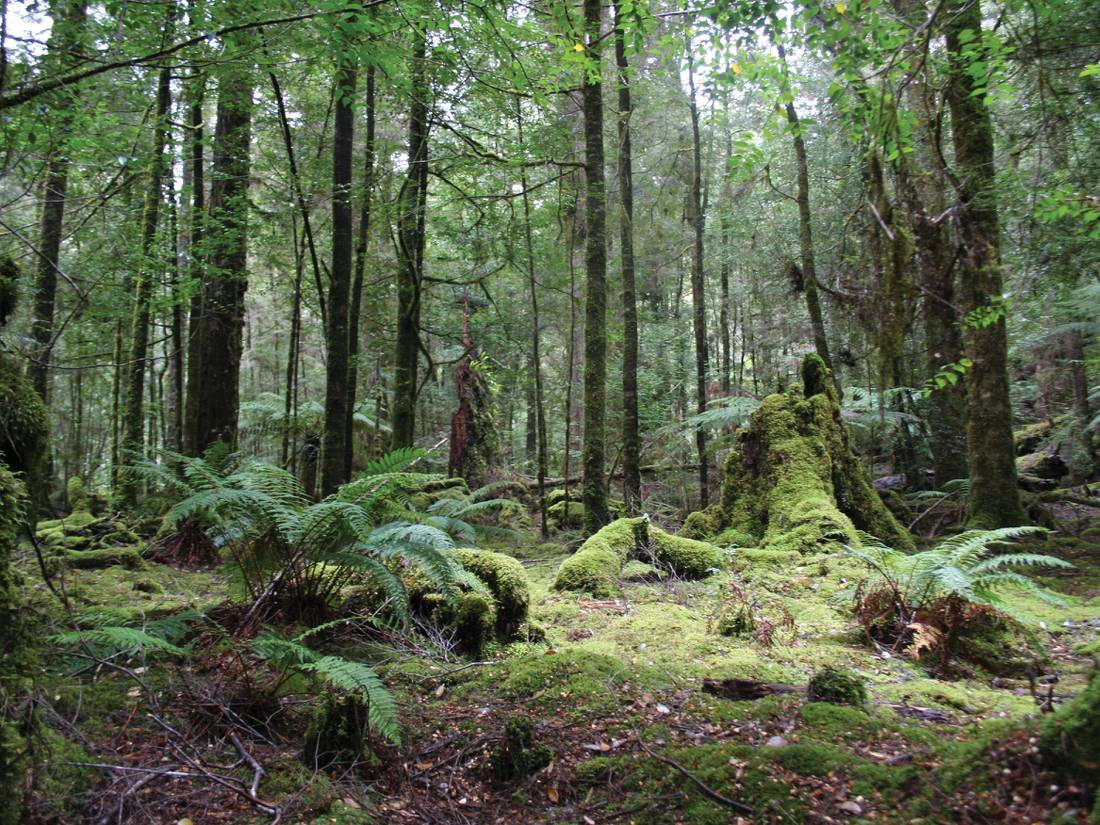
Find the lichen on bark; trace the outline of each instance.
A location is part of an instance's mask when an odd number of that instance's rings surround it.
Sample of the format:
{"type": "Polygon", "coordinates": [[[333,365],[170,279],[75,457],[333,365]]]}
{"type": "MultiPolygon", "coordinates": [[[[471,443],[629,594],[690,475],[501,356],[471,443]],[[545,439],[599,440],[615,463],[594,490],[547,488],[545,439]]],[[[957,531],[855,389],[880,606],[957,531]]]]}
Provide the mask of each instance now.
{"type": "Polygon", "coordinates": [[[686,526],[690,532],[733,530],[753,536],[757,545],[768,549],[810,552],[838,543],[858,543],[857,529],[867,531],[900,550],[914,550],[912,537],[900,526],[875,492],[867,470],[853,448],[848,429],[842,418],[838,394],[830,372],[820,357],[812,353],[802,361],[803,386],[766,397],[750,419],[725,463],[720,505],[693,515],[686,526]]]}

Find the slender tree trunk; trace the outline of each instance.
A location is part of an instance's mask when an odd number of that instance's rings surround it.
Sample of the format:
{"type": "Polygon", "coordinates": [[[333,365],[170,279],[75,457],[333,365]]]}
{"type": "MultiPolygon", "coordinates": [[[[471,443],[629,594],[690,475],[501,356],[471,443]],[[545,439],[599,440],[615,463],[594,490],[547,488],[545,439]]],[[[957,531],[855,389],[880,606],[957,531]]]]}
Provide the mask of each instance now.
{"type": "Polygon", "coordinates": [[[375,67],[371,65],[367,68],[365,105],[366,111],[366,129],[364,153],[364,173],[362,199],[360,213],[348,329],[348,348],[349,360],[348,383],[348,400],[346,409],[345,436],[347,447],[346,454],[345,477],[351,479],[354,451],[354,415],[356,403],[360,346],[359,337],[359,327],[366,261],[370,237],[370,223],[375,174],[375,122],[376,118],[375,87],[375,67]]]}
{"type": "Polygon", "coordinates": [[[345,472],[351,447],[347,440],[348,385],[349,371],[349,305],[353,260],[353,220],[351,200],[354,126],[354,109],[352,103],[356,91],[357,69],[353,58],[343,58],[338,65],[334,88],[335,108],[333,145],[332,230],[332,260],[328,303],[325,414],[321,461],[321,493],[328,496],[342,483],[348,480],[345,472]]]}
{"type": "Polygon", "coordinates": [[[427,180],[428,148],[426,49],[427,35],[419,32],[412,57],[412,80],[408,137],[408,172],[398,200],[400,212],[398,222],[399,257],[397,286],[398,300],[397,337],[395,351],[395,375],[392,416],[394,448],[411,447],[415,439],[416,402],[418,391],[419,338],[422,262],[424,239],[424,200],[427,180]]]}
{"type": "Polygon", "coordinates": [[[188,322],[186,371],[187,375],[187,393],[184,403],[181,451],[189,455],[197,455],[201,450],[192,442],[197,433],[187,422],[197,420],[198,389],[201,376],[202,342],[199,333],[204,313],[205,265],[204,233],[206,216],[205,189],[205,127],[204,119],[205,77],[197,70],[192,73],[186,88],[188,116],[187,160],[186,169],[190,178],[188,217],[188,273],[192,292],[191,297],[188,322]]]}
{"type": "Polygon", "coordinates": [[[639,343],[633,225],[633,189],[631,132],[630,122],[632,111],[630,76],[624,33],[621,26],[620,9],[616,7],[615,55],[618,72],[618,170],[621,205],[620,216],[620,234],[622,281],[623,349],[622,383],[623,393],[623,454],[622,458],[624,503],[628,514],[634,515],[641,511],[642,501],[640,466],[640,442],[638,380],[638,359],[639,343]]]}
{"type": "MultiPolygon", "coordinates": [[[[985,55],[961,39],[962,32],[968,31],[974,44],[982,44],[980,0],[951,0],[946,10],[945,30],[948,53],[948,82],[947,91],[958,180],[958,220],[963,307],[966,312],[990,311],[1003,294],[1003,278],[999,254],[999,226],[995,177],[993,126],[983,90],[974,76],[985,77],[985,55]]],[[[965,376],[968,406],[967,441],[970,487],[968,522],[972,527],[993,528],[1022,524],[1026,519],[1018,492],[1007,364],[1007,326],[1003,312],[993,323],[963,325],[964,349],[973,363],[965,376]]]]}
{"type": "Polygon", "coordinates": [[[584,525],[587,532],[593,533],[610,520],[605,473],[606,374],[607,247],[603,125],[601,38],[602,9],[599,0],[583,0],[588,64],[583,89],[586,188],[585,211],[586,285],[585,289],[583,483],[584,525]]]}
{"type": "Polygon", "coordinates": [[[165,448],[179,453],[181,447],[184,391],[184,324],[183,301],[180,286],[180,267],[182,259],[180,254],[177,197],[174,184],[170,184],[168,204],[171,246],[168,258],[169,278],[168,286],[170,303],[169,332],[167,344],[168,372],[169,385],[166,394],[166,421],[165,448]]]}
{"type": "MultiPolygon", "coordinates": [[[[160,207],[163,199],[163,186],[166,167],[165,148],[171,102],[170,71],[166,67],[158,73],[157,92],[149,177],[143,210],[141,233],[141,256],[135,290],[135,301],[132,319],[122,430],[122,462],[124,466],[141,457],[143,452],[145,377],[148,369],[149,333],[153,288],[157,273],[163,264],[163,258],[157,254],[155,249],[160,207]]],[[[136,504],[139,487],[136,478],[125,473],[120,480],[120,492],[122,500],[131,506],[136,504]]]]}
{"type": "Polygon", "coordinates": [[[816,263],[812,231],[807,154],[800,120],[794,105],[787,67],[785,51],[782,45],[776,44],[781,64],[786,117],[791,130],[796,166],[796,200],[799,216],[799,243],[804,292],[814,340],[816,352],[831,370],[832,365],[817,285],[816,263]]]}
{"type": "MultiPolygon", "coordinates": [[[[537,464],[537,491],[541,521],[541,533],[544,539],[548,536],[547,505],[545,490],[545,481],[548,471],[548,451],[541,365],[541,336],[538,293],[535,271],[535,262],[527,179],[525,168],[521,166],[521,184],[523,191],[524,222],[529,296],[532,316],[530,361],[531,367],[532,402],[534,406],[537,464]]],[[[516,97],[517,136],[520,147],[524,146],[521,98],[516,97]]]]}
{"type": "Polygon", "coordinates": [[[219,86],[209,211],[204,227],[205,267],[200,316],[191,333],[198,345],[198,370],[190,384],[185,427],[185,442],[191,455],[199,455],[217,441],[236,448],[240,367],[244,313],[244,295],[247,288],[248,212],[248,191],[253,83],[250,67],[242,62],[225,63],[219,86]]]}
{"type": "MultiPolygon", "coordinates": [[[[720,218],[720,241],[721,251],[720,276],[720,298],[721,302],[719,317],[721,356],[721,366],[720,385],[723,396],[729,396],[731,391],[732,349],[733,335],[731,331],[731,322],[730,265],[732,251],[730,247],[732,199],[732,190],[727,175],[723,175],[724,180],[722,188],[722,210],[720,218]]],[[[728,101],[724,111],[726,121],[725,126],[725,164],[724,168],[728,168],[732,158],[732,139],[728,122],[728,101]]],[[[732,325],[737,326],[735,317],[732,325]]]]}
{"type": "Polygon", "coordinates": [[[281,454],[281,462],[284,467],[289,465],[291,472],[295,472],[297,451],[296,438],[296,404],[297,370],[299,354],[302,289],[302,281],[304,270],[304,240],[299,243],[296,220],[292,215],[292,233],[295,251],[295,275],[286,369],[281,454]]]}
{"type": "MultiPolygon", "coordinates": [[[[692,44],[688,42],[687,51],[690,114],[693,142],[693,169],[691,198],[694,235],[692,272],[693,323],[696,363],[696,379],[697,413],[705,412],[707,404],[708,345],[706,329],[704,253],[705,214],[702,196],[702,153],[698,105],[697,104],[692,44]]],[[[701,426],[696,428],[696,443],[699,465],[700,507],[705,508],[709,503],[709,493],[705,429],[701,426]]]]}
{"type": "MultiPolygon", "coordinates": [[[[49,364],[54,336],[54,320],[59,264],[70,163],[67,151],[76,101],[58,100],[55,107],[58,114],[54,128],[54,144],[45,168],[37,248],[37,261],[31,334],[33,349],[27,368],[28,377],[37,392],[48,403],[49,364]]],[[[73,64],[73,52],[79,42],[86,19],[85,3],[62,0],[50,9],[55,25],[49,41],[48,60],[63,67],[73,64]]]]}

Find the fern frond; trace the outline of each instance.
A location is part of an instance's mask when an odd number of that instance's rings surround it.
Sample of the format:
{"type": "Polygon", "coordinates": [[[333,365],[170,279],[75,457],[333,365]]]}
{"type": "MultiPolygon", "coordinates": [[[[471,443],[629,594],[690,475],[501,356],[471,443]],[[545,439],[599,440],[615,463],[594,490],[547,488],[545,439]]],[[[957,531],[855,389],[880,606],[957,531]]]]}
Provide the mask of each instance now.
{"type": "Polygon", "coordinates": [[[355,697],[366,706],[369,726],[373,730],[395,744],[400,743],[400,730],[395,700],[382,681],[367,665],[336,656],[323,656],[313,661],[302,664],[302,669],[313,673],[323,683],[341,692],[355,697]]]}
{"type": "Polygon", "coordinates": [[[400,472],[406,469],[426,454],[421,448],[406,447],[396,449],[382,456],[369,461],[365,470],[360,474],[359,478],[367,478],[400,472]]]}
{"type": "Polygon", "coordinates": [[[85,643],[96,647],[103,648],[112,653],[118,652],[132,654],[148,652],[180,655],[187,653],[185,649],[174,644],[161,637],[137,628],[117,626],[104,626],[92,628],[70,631],[53,636],[52,640],[59,644],[65,645],[85,643]]]}

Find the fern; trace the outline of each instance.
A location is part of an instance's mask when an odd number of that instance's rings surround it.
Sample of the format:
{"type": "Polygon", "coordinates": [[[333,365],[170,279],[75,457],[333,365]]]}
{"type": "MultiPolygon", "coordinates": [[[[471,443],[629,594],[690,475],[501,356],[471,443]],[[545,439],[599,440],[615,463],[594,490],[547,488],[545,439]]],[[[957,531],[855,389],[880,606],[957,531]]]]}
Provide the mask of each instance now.
{"type": "Polygon", "coordinates": [[[368,724],[373,731],[394,743],[400,743],[400,730],[396,704],[392,695],[383,682],[369,666],[336,655],[322,655],[303,644],[303,640],[339,622],[311,628],[290,640],[270,632],[262,635],[253,641],[253,651],[280,670],[296,670],[313,676],[321,685],[358,700],[367,710],[368,724]]]}

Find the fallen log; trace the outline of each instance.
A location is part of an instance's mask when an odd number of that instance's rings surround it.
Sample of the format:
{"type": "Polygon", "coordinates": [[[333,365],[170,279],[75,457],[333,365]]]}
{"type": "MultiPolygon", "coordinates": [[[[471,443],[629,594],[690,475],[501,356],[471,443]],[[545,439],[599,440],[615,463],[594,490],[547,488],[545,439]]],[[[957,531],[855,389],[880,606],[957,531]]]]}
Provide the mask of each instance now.
{"type": "Polygon", "coordinates": [[[733,678],[720,680],[704,678],[703,683],[703,691],[719,697],[733,701],[758,700],[769,696],[804,692],[802,688],[787,684],[767,683],[754,680],[733,678]]]}

